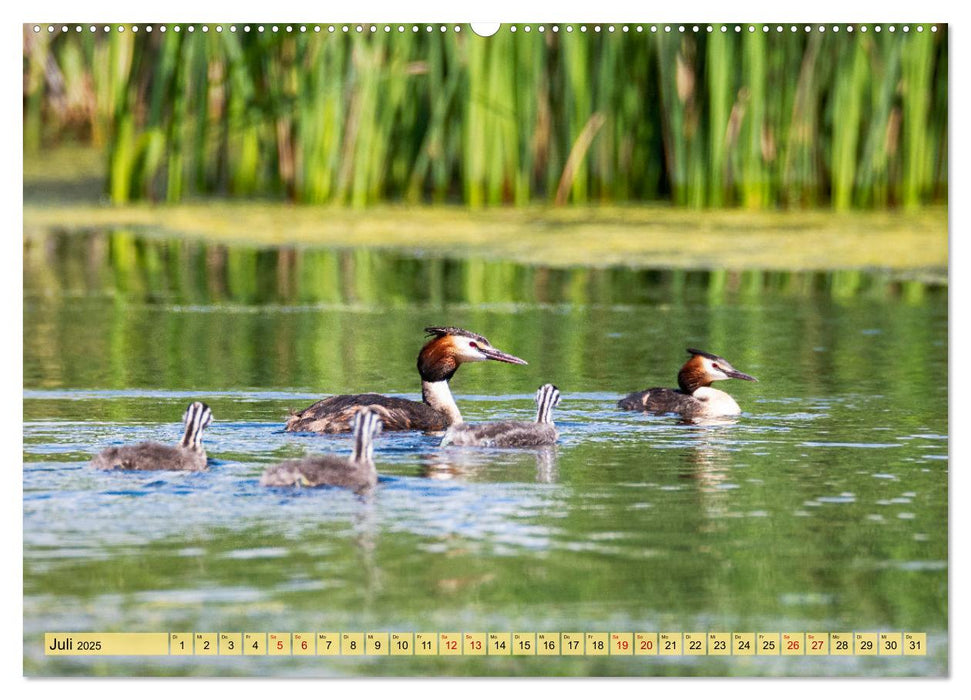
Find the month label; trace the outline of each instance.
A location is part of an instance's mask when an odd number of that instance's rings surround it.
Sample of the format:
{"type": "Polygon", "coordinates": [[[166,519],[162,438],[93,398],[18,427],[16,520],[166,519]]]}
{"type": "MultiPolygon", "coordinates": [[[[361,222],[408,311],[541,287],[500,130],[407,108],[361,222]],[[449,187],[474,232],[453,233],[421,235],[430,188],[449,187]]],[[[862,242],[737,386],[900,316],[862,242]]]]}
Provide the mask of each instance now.
{"type": "Polygon", "coordinates": [[[46,633],[44,640],[45,656],[105,656],[128,655],[169,655],[169,633],[46,633]]]}

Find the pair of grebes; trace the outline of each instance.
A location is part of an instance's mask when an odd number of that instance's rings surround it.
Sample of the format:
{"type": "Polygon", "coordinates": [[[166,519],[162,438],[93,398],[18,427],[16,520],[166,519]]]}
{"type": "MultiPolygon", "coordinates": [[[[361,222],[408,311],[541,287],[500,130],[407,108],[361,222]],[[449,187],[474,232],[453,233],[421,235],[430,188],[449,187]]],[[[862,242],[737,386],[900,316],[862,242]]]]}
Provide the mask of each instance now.
{"type": "MultiPolygon", "coordinates": [[[[559,403],[560,391],[552,384],[542,385],[535,396],[538,407],[536,421],[504,421],[474,424],[465,423],[448,385],[461,364],[491,360],[505,363],[525,365],[526,361],[497,349],[483,336],[456,327],[432,327],[424,329],[431,338],[420,350],[417,365],[422,383],[422,402],[375,394],[331,396],[288,416],[286,431],[328,433],[353,431],[353,449],[349,458],[325,455],[287,461],[267,469],[259,482],[265,486],[336,486],[358,490],[374,486],[378,479],[373,460],[373,439],[382,430],[445,431],[441,445],[501,447],[539,447],[554,444],[559,436],[552,419],[552,409],[559,403]]],[[[676,414],[688,421],[738,415],[741,409],[731,396],[710,386],[716,381],[732,378],[756,382],[756,378],[734,369],[723,357],[689,348],[690,357],[678,374],[679,389],[653,388],[630,394],[618,403],[620,409],[659,414],[676,414]]],[[[99,469],[199,471],[206,468],[206,455],[201,442],[201,432],[213,420],[210,408],[199,401],[191,404],[183,417],[185,431],[176,447],[150,442],[108,448],[95,457],[91,465],[99,469]]]]}

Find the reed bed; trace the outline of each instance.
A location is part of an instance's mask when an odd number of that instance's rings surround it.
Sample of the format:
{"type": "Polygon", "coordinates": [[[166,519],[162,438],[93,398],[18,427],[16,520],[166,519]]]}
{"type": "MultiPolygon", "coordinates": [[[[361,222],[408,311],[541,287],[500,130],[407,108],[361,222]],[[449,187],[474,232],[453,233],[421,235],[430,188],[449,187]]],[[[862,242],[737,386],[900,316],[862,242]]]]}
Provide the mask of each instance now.
{"type": "Polygon", "coordinates": [[[826,27],[827,31],[783,31],[714,26],[712,32],[599,31],[517,25],[486,39],[465,31],[384,31],[383,25],[345,32],[257,32],[146,28],[124,25],[126,31],[24,31],[24,148],[28,155],[67,139],[105,146],[108,196],[117,204],[139,199],[175,202],[194,196],[224,195],[364,206],[380,202],[460,202],[470,205],[667,201],[683,206],[910,208],[947,201],[947,26],[909,25],[909,33],[826,27]]]}

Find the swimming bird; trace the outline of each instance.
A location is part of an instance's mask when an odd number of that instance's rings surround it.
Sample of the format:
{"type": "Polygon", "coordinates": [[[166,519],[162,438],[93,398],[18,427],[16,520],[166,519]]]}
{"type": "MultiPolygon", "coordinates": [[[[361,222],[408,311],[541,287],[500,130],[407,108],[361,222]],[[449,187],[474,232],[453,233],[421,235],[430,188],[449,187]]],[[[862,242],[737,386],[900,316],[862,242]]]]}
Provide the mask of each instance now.
{"type": "Polygon", "coordinates": [[[457,424],[450,427],[443,438],[441,445],[504,447],[529,447],[551,445],[555,443],[559,436],[552,419],[552,410],[560,401],[560,392],[557,387],[551,384],[546,384],[539,388],[536,395],[536,401],[538,408],[535,422],[519,421],[505,421],[476,424],[457,424]]]}
{"type": "Polygon", "coordinates": [[[302,411],[291,414],[287,420],[285,430],[293,432],[343,432],[351,429],[352,416],[364,407],[378,413],[386,430],[407,430],[440,431],[463,420],[449,388],[449,381],[461,364],[491,360],[512,364],[527,365],[526,361],[497,349],[484,337],[470,331],[454,327],[429,327],[424,330],[432,338],[422,348],[418,356],[417,365],[422,384],[422,402],[372,393],[334,396],[319,401],[302,411]]]}
{"type": "Polygon", "coordinates": [[[380,433],[382,426],[381,419],[377,413],[366,408],[356,412],[352,418],[353,432],[353,445],[351,457],[347,458],[330,455],[322,455],[287,461],[268,468],[261,477],[260,484],[264,486],[330,486],[346,488],[359,492],[375,487],[377,481],[377,473],[373,460],[373,440],[380,433]]]}
{"type": "Polygon", "coordinates": [[[741,413],[741,409],[732,397],[727,393],[711,387],[712,382],[734,378],[753,382],[758,380],[754,377],[734,369],[730,363],[722,357],[696,349],[687,348],[691,357],[681,368],[678,375],[679,389],[653,388],[629,394],[618,403],[619,408],[661,414],[678,414],[686,419],[691,420],[737,415],[741,413]]]}
{"type": "Polygon", "coordinates": [[[210,424],[212,419],[211,409],[203,402],[194,402],[188,406],[183,418],[185,426],[183,437],[177,445],[172,446],[149,442],[107,448],[94,457],[90,465],[96,469],[112,470],[166,470],[199,471],[207,469],[207,457],[201,441],[202,430],[210,424]]]}

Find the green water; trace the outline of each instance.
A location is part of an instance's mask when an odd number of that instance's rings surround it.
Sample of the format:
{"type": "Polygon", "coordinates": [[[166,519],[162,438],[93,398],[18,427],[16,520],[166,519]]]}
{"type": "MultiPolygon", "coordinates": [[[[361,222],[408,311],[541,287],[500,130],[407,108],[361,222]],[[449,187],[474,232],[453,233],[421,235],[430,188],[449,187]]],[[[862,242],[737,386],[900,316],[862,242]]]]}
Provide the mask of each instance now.
{"type": "Polygon", "coordinates": [[[24,238],[24,662],[26,674],[462,675],[943,675],[947,673],[947,287],[903,274],[875,271],[787,272],[568,268],[558,269],[385,250],[228,247],[158,238],[131,231],[60,231],[24,238]],[[44,631],[913,631],[928,633],[927,657],[427,658],[47,659],[41,651],[44,631]],[[348,437],[283,434],[285,414],[328,394],[376,390],[416,398],[415,358],[428,325],[458,325],[486,335],[496,346],[530,361],[525,367],[486,363],[461,368],[451,385],[467,421],[532,417],[535,387],[550,380],[564,392],[556,417],[562,437],[554,452],[438,448],[438,437],[414,433],[382,435],[375,450],[382,483],[369,501],[336,490],[283,491],[258,487],[265,466],[308,451],[347,452],[348,437]],[[701,426],[616,410],[616,399],[632,390],[673,383],[688,345],[719,353],[760,382],[725,382],[745,413],[734,423],[701,426]],[[175,442],[184,405],[196,398],[210,403],[216,420],[205,436],[211,467],[206,473],[99,473],[86,466],[92,454],[109,444],[150,439],[175,442]]]}

